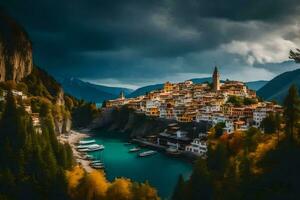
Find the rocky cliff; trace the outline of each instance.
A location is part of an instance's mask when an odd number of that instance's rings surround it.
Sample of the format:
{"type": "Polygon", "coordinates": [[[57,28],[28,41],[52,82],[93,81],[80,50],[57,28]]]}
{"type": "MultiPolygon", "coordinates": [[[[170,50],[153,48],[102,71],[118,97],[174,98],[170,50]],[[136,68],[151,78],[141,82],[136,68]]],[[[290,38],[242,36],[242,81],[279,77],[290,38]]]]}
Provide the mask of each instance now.
{"type": "Polygon", "coordinates": [[[18,82],[25,77],[31,73],[33,66],[32,50],[32,46],[31,42],[28,37],[27,34],[21,26],[12,19],[8,17],[4,14],[0,12],[0,82],[3,81],[12,80],[18,82]]]}
{"type": "MultiPolygon", "coordinates": [[[[105,129],[111,131],[117,131],[129,133],[130,137],[137,137],[151,135],[156,135],[162,132],[167,128],[170,123],[176,123],[176,121],[157,118],[152,117],[148,117],[143,114],[137,114],[132,110],[125,107],[117,109],[106,109],[102,111],[101,116],[94,120],[89,129],[105,129]]],[[[206,132],[210,127],[210,125],[205,123],[177,123],[181,130],[187,131],[193,138],[195,133],[206,132]]]]}

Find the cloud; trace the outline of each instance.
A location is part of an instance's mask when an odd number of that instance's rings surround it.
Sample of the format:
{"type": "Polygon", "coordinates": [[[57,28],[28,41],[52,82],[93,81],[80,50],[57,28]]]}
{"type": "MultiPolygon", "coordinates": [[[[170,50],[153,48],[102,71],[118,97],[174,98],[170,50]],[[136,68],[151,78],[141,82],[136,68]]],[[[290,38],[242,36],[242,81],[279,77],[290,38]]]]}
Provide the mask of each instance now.
{"type": "MultiPolygon", "coordinates": [[[[214,65],[219,65],[223,77],[235,77],[240,80],[257,79],[268,79],[286,70],[277,64],[288,60],[288,51],[300,46],[300,29],[297,20],[300,16],[299,8],[300,2],[295,0],[263,0],[259,1],[245,0],[220,1],[214,0],[162,0],[158,1],[132,0],[125,1],[121,0],[110,1],[100,0],[74,0],[71,5],[67,0],[54,0],[38,1],[34,0],[22,1],[14,1],[4,2],[4,7],[18,20],[25,26],[33,41],[34,55],[35,62],[56,76],[75,76],[84,79],[102,81],[106,84],[136,86],[159,82],[163,80],[180,80],[210,74],[214,65]],[[259,72],[259,76],[254,75],[259,72]]],[[[298,65],[289,65],[287,69],[294,69],[298,65]]]]}

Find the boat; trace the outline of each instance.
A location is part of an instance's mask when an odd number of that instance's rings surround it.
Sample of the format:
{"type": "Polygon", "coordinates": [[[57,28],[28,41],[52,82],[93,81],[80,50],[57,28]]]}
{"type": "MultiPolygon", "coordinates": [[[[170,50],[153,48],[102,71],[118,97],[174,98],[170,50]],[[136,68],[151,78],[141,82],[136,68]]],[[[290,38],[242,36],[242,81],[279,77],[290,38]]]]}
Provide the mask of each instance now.
{"type": "Polygon", "coordinates": [[[78,151],[83,152],[91,152],[95,151],[104,150],[104,146],[103,145],[93,144],[91,145],[90,145],[86,148],[82,149],[78,149],[78,151]]]}
{"type": "Polygon", "coordinates": [[[75,147],[78,149],[84,149],[89,147],[90,145],[91,144],[87,145],[79,145],[75,147]]]}
{"type": "Polygon", "coordinates": [[[95,160],[91,162],[92,164],[99,163],[103,163],[99,160],[95,160]]]}
{"type": "Polygon", "coordinates": [[[128,151],[131,152],[136,152],[141,150],[141,148],[137,147],[133,147],[135,148],[132,148],[128,151]]]}
{"type": "Polygon", "coordinates": [[[106,168],[102,165],[103,166],[98,165],[100,166],[97,165],[93,166],[95,165],[91,166],[92,168],[97,169],[103,169],[106,168]]]}
{"type": "Polygon", "coordinates": [[[104,164],[102,163],[90,163],[90,166],[104,166],[104,164]]]}
{"type": "Polygon", "coordinates": [[[133,143],[127,142],[125,143],[123,144],[125,145],[131,145],[133,143]]]}
{"type": "Polygon", "coordinates": [[[95,151],[104,150],[105,147],[102,145],[94,144],[96,145],[92,145],[87,148],[87,152],[91,152],[95,151]]]}
{"type": "Polygon", "coordinates": [[[79,152],[87,152],[89,150],[86,148],[82,149],[78,149],[79,152]]]}
{"type": "Polygon", "coordinates": [[[91,144],[97,142],[93,139],[91,140],[80,140],[79,143],[81,145],[91,144]]]}
{"type": "Polygon", "coordinates": [[[146,151],[139,154],[139,157],[144,157],[152,155],[158,152],[151,150],[150,151],[146,151]]]}

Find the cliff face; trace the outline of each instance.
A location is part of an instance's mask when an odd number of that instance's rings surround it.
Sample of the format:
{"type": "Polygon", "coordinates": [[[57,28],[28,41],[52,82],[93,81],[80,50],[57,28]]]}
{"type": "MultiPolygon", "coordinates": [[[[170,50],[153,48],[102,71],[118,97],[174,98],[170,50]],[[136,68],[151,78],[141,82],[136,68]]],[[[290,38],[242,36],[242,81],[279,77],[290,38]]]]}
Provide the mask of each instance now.
{"type": "Polygon", "coordinates": [[[26,33],[21,26],[12,19],[0,13],[0,82],[3,81],[12,80],[17,82],[31,73],[33,66],[32,49],[32,45],[26,33]]]}
{"type": "MultiPolygon", "coordinates": [[[[156,135],[162,132],[167,128],[170,123],[176,123],[176,121],[156,118],[148,117],[143,114],[137,114],[132,110],[125,107],[118,109],[107,109],[102,112],[100,117],[94,120],[89,129],[105,129],[111,131],[115,131],[126,132],[130,134],[130,137],[138,137],[150,135],[156,135]]],[[[178,123],[178,125],[183,131],[187,131],[192,138],[194,133],[203,133],[207,132],[210,127],[210,125],[206,123],[178,123]]]]}
{"type": "Polygon", "coordinates": [[[171,121],[162,120],[146,117],[145,115],[139,114],[134,113],[133,111],[126,108],[122,108],[117,110],[113,109],[108,109],[102,112],[100,117],[94,120],[89,129],[106,129],[110,131],[114,131],[125,132],[129,133],[131,137],[136,137],[150,135],[154,135],[159,133],[165,130],[170,122],[171,121]]]}

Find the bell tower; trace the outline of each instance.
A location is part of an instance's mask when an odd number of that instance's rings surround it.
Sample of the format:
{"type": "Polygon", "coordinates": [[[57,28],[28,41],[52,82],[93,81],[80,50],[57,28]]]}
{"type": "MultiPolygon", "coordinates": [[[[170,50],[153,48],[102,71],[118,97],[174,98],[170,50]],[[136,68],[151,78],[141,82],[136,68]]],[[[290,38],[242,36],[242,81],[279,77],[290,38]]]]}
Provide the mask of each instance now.
{"type": "Polygon", "coordinates": [[[215,92],[220,90],[220,74],[219,74],[217,66],[215,66],[212,78],[213,80],[213,91],[215,91],[215,92]]]}
{"type": "Polygon", "coordinates": [[[124,91],[123,90],[120,92],[119,99],[123,99],[121,100],[125,99],[124,91]]]}

